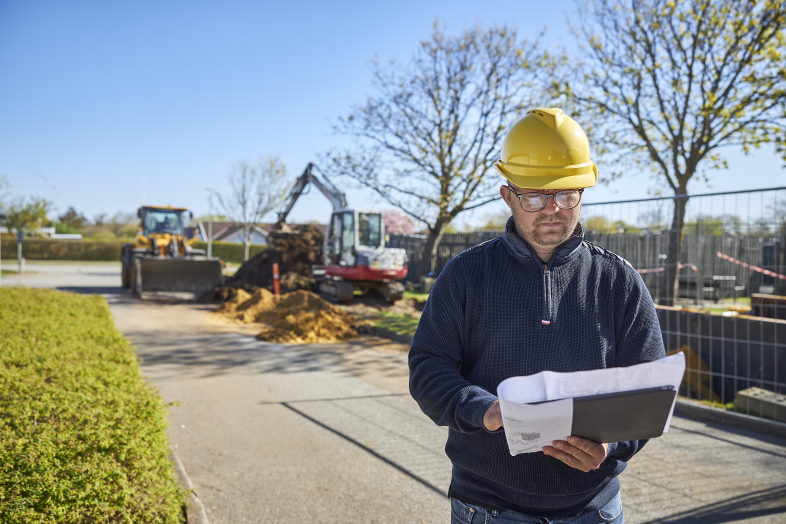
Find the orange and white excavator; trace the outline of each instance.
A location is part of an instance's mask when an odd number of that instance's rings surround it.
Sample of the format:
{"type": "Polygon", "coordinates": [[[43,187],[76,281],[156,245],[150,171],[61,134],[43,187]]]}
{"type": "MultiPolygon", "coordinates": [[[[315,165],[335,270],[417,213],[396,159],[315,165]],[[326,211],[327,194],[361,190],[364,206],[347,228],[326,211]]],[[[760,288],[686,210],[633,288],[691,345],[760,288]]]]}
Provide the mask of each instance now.
{"type": "Polygon", "coordinates": [[[332,204],[333,209],[323,247],[324,259],[324,275],[318,277],[317,284],[320,293],[338,302],[347,302],[352,300],[355,290],[375,292],[391,302],[402,297],[405,288],[401,280],[407,276],[407,255],[404,249],[387,247],[383,218],[381,212],[365,211],[349,208],[344,194],[324,177],[320,178],[314,173],[315,167],[313,163],[309,163],[293,185],[283,210],[279,212],[276,230],[286,234],[285,222],[296,201],[305,191],[309,184],[313,184],[332,204]]]}

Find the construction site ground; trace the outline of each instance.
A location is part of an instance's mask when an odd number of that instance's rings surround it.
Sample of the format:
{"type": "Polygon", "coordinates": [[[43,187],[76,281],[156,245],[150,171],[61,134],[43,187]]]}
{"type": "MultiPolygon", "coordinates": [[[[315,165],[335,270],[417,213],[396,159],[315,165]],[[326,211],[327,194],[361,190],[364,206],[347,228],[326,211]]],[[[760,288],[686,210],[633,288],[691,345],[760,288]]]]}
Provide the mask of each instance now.
{"type": "MultiPolygon", "coordinates": [[[[257,340],[258,325],[232,323],[214,313],[212,304],[173,304],[140,301],[119,288],[119,265],[39,265],[29,262],[27,274],[3,274],[2,284],[49,287],[82,293],[99,293],[107,298],[119,329],[137,346],[143,373],[171,405],[169,434],[177,459],[196,495],[189,509],[189,521],[225,523],[252,522],[445,522],[449,518],[448,488],[450,465],[444,454],[445,429],[426,419],[409,396],[407,387],[406,344],[364,334],[336,343],[286,344],[257,340]]],[[[676,415],[667,434],[650,442],[631,462],[621,478],[626,522],[783,522],[786,518],[786,439],[676,415]]],[[[379,303],[355,304],[355,314],[378,315],[379,303]]]]}

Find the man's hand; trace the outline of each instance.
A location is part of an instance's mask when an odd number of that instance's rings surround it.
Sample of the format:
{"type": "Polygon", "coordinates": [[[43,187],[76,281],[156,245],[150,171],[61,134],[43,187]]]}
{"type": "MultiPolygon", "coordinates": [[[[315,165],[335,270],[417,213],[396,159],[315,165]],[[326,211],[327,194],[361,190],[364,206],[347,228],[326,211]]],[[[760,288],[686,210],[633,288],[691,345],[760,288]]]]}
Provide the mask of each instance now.
{"type": "Polygon", "coordinates": [[[602,462],[605,460],[608,448],[608,444],[601,444],[585,439],[573,436],[569,436],[566,441],[558,440],[553,442],[553,446],[547,446],[543,448],[544,454],[555,458],[569,466],[584,472],[586,472],[598,469],[602,462]]]}
{"type": "Polygon", "coordinates": [[[497,400],[486,411],[483,418],[483,423],[486,430],[491,431],[495,431],[502,427],[503,423],[499,404],[499,400],[497,400]]]}

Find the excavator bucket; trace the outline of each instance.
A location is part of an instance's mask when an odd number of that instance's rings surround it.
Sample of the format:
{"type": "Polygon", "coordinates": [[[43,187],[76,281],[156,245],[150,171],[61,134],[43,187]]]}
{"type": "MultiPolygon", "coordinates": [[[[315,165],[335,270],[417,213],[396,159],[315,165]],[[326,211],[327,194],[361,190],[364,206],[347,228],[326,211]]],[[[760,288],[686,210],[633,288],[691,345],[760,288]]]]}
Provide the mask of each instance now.
{"type": "Polygon", "coordinates": [[[190,299],[198,299],[215,286],[223,284],[223,275],[220,261],[211,259],[165,258],[142,257],[135,260],[137,277],[136,290],[138,295],[143,298],[156,295],[166,297],[190,299]]]}

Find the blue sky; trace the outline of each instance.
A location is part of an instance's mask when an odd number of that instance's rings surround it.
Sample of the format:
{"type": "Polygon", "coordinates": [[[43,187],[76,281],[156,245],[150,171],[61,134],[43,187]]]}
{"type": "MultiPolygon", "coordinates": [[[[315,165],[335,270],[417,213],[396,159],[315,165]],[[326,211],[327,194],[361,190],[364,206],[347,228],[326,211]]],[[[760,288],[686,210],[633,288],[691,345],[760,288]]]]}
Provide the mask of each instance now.
{"type": "MultiPolygon", "coordinates": [[[[14,196],[41,196],[53,202],[56,215],[73,206],[90,218],[100,213],[133,212],[142,204],[167,204],[191,207],[196,214],[208,213],[208,188],[221,189],[234,162],[278,154],[295,177],[320,152],[346,143],[346,138],[332,134],[331,123],[372,93],[370,59],[406,61],[420,41],[428,38],[437,19],[448,32],[457,33],[473,25],[511,24],[523,36],[532,38],[545,26],[548,46],[571,41],[564,19],[572,1],[420,0],[391,3],[360,1],[298,2],[166,0],[109,1],[0,0],[0,174],[7,176],[14,196]]],[[[730,152],[730,169],[713,176],[712,186],[695,182],[691,192],[724,191],[785,185],[782,163],[769,149],[746,156],[730,152]]],[[[609,186],[601,186],[584,195],[588,202],[644,197],[655,185],[644,175],[632,175],[609,186]]],[[[290,221],[328,220],[330,205],[316,190],[299,201],[290,216],[290,221]]],[[[350,206],[383,210],[391,206],[368,193],[352,189],[347,190],[350,206]]],[[[503,207],[497,202],[459,219],[459,225],[478,221],[503,207]]]]}

